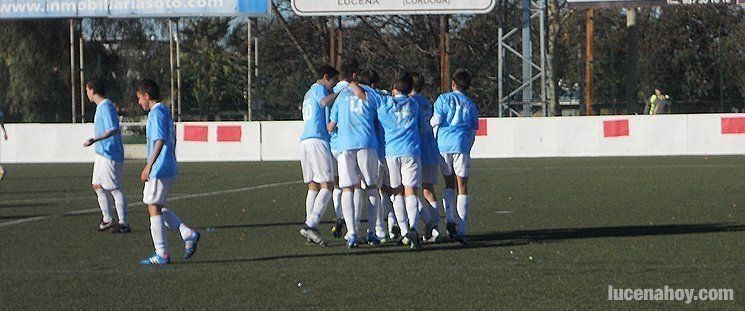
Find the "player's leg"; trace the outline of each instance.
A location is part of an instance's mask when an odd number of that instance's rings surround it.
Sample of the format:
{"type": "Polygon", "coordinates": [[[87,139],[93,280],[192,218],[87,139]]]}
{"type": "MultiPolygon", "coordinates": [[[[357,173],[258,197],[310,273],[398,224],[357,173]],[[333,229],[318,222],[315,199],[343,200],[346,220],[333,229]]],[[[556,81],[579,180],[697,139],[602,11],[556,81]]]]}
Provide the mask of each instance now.
{"type": "Polygon", "coordinates": [[[317,228],[331,198],[333,186],[333,165],[332,156],[328,147],[328,143],[324,141],[315,139],[307,141],[306,148],[308,163],[312,172],[312,179],[310,183],[318,190],[301,232],[304,236],[313,242],[322,245],[326,244],[317,228]]]}
{"type": "Polygon", "coordinates": [[[332,194],[332,199],[335,212],[335,223],[332,229],[332,236],[339,239],[342,235],[342,231],[345,223],[343,213],[341,206],[341,201],[342,191],[339,186],[338,159],[339,154],[332,154],[332,165],[334,176],[334,188],[332,194]]]}
{"type": "Polygon", "coordinates": [[[378,155],[376,149],[361,149],[358,154],[358,164],[363,181],[366,186],[365,189],[365,196],[367,197],[368,219],[367,242],[372,245],[377,245],[381,243],[377,236],[376,231],[376,227],[378,216],[378,208],[380,208],[380,203],[381,199],[378,187],[380,183],[380,168],[378,155]]]}
{"type": "Polygon", "coordinates": [[[404,188],[402,182],[400,157],[387,157],[386,159],[389,172],[389,181],[393,198],[393,208],[395,216],[400,232],[401,237],[406,237],[409,231],[409,227],[404,192],[404,188]]]}
{"type": "Polygon", "coordinates": [[[311,145],[309,140],[301,141],[301,165],[303,176],[304,183],[306,183],[308,189],[306,195],[305,205],[306,215],[306,219],[309,219],[320,186],[313,181],[314,177],[313,174],[311,145]]]}
{"type": "Polygon", "coordinates": [[[467,223],[470,210],[470,204],[468,192],[468,182],[470,174],[471,160],[467,154],[458,154],[455,156],[454,167],[458,189],[457,201],[458,239],[461,243],[466,244],[467,223]]]}
{"type": "Polygon", "coordinates": [[[401,168],[402,184],[404,188],[405,201],[409,228],[409,237],[413,249],[421,248],[421,240],[418,233],[419,215],[419,207],[418,190],[421,185],[421,171],[418,157],[401,157],[401,168]]]}
{"type": "Polygon", "coordinates": [[[438,200],[434,190],[434,186],[438,181],[439,170],[437,165],[429,165],[423,167],[422,174],[422,195],[423,199],[420,201],[422,208],[420,211],[422,212],[422,217],[425,223],[424,237],[426,241],[433,242],[436,240],[439,235],[438,229],[440,220],[440,212],[438,200]]]}
{"type": "Polygon", "coordinates": [[[150,223],[150,230],[155,252],[150,256],[144,259],[140,260],[140,264],[145,265],[164,265],[170,263],[170,257],[167,250],[166,227],[162,215],[162,207],[165,202],[163,195],[164,190],[162,180],[155,179],[146,181],[143,192],[143,203],[147,204],[150,223]]]}
{"type": "Polygon", "coordinates": [[[446,220],[446,229],[450,238],[456,238],[456,221],[455,217],[456,203],[456,194],[455,190],[457,186],[455,175],[453,168],[453,154],[441,154],[441,170],[442,170],[445,187],[443,193],[443,206],[445,210],[446,220]]]}
{"type": "Polygon", "coordinates": [[[92,188],[96,194],[98,203],[102,214],[102,220],[99,225],[98,230],[104,231],[114,227],[115,223],[114,222],[111,208],[112,204],[112,200],[109,192],[104,189],[102,185],[104,178],[105,180],[106,166],[105,158],[97,154],[95,159],[92,176],[92,188]]]}
{"type": "Polygon", "coordinates": [[[342,210],[350,239],[347,240],[347,247],[352,248],[357,247],[358,239],[355,224],[354,190],[359,183],[359,174],[357,166],[356,150],[348,150],[342,152],[339,156],[339,184],[342,189],[342,195],[341,200],[342,210]]]}
{"type": "Polygon", "coordinates": [[[110,193],[113,198],[118,220],[118,226],[114,229],[113,233],[129,233],[131,230],[128,220],[127,201],[126,197],[122,189],[121,180],[122,163],[118,163],[114,161],[110,161],[112,170],[111,173],[111,187],[110,193]]]}

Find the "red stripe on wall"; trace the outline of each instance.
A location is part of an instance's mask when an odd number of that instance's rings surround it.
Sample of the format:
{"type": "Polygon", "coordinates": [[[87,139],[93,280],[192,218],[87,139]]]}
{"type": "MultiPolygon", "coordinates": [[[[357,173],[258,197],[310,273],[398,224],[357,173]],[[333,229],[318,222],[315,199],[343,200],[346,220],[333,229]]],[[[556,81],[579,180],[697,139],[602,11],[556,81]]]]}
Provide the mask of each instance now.
{"type": "Polygon", "coordinates": [[[208,142],[208,126],[201,126],[185,125],[184,128],[184,141],[208,142]]]}
{"type": "Polygon", "coordinates": [[[730,117],[731,118],[721,118],[721,126],[722,134],[745,134],[745,117],[738,117],[734,118],[730,117]]]}
{"type": "Polygon", "coordinates": [[[624,120],[620,120],[604,121],[603,123],[604,133],[604,137],[618,137],[629,136],[629,123],[628,118],[624,120]]]}
{"type": "Polygon", "coordinates": [[[218,136],[217,138],[218,142],[240,142],[242,137],[242,130],[241,126],[218,126],[217,131],[218,136]]]}
{"type": "Polygon", "coordinates": [[[479,127],[476,133],[476,136],[488,136],[488,132],[487,119],[479,119],[478,122],[478,127],[479,127]]]}

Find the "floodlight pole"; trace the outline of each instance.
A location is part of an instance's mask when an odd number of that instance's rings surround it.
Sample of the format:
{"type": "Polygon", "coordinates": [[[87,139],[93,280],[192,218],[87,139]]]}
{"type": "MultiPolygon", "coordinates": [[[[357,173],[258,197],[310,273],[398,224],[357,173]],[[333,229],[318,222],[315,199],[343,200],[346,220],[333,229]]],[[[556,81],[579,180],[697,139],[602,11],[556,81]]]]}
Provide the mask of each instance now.
{"type": "Polygon", "coordinates": [[[174,120],[176,116],[176,112],[173,106],[175,102],[175,86],[174,53],[173,21],[169,17],[168,21],[169,37],[169,58],[170,80],[170,90],[171,112],[171,116],[174,120]]]}
{"type": "Polygon", "coordinates": [[[329,65],[332,66],[336,66],[336,54],[335,56],[336,48],[335,41],[336,37],[335,22],[335,17],[330,15],[329,20],[329,65]]]}
{"type": "Polygon", "coordinates": [[[82,21],[80,25],[81,27],[81,32],[79,40],[79,62],[80,66],[79,70],[80,84],[80,101],[81,119],[81,123],[85,123],[85,107],[86,99],[85,101],[86,95],[85,89],[84,70],[84,41],[82,31],[82,21]]]}
{"type": "Polygon", "coordinates": [[[448,39],[447,35],[448,31],[448,17],[445,15],[440,15],[440,41],[439,45],[440,63],[440,89],[442,93],[444,93],[450,90],[450,70],[448,44],[448,39]]]}
{"type": "Polygon", "coordinates": [[[247,27],[247,114],[246,121],[252,121],[252,103],[253,99],[252,94],[253,74],[253,70],[252,45],[253,41],[252,36],[252,21],[250,17],[247,20],[246,29],[247,27]]]}
{"type": "Polygon", "coordinates": [[[69,44],[70,50],[70,60],[71,94],[71,112],[72,124],[76,123],[76,111],[75,78],[75,51],[74,28],[74,24],[73,19],[68,19],[69,26],[69,30],[70,40],[69,44]]]}
{"type": "Polygon", "coordinates": [[[523,117],[531,117],[533,92],[532,81],[532,70],[531,63],[532,57],[531,26],[531,0],[522,0],[522,53],[523,57],[522,64],[522,80],[527,86],[522,89],[523,111],[523,117]]]}

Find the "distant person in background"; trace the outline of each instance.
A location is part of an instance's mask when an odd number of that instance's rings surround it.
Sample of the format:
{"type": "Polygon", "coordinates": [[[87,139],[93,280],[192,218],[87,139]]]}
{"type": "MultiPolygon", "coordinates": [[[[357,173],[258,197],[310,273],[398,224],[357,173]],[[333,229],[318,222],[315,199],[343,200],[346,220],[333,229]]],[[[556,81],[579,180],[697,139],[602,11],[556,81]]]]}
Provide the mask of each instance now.
{"type": "MultiPolygon", "coordinates": [[[[1,108],[0,111],[0,128],[2,129],[3,133],[3,138],[6,142],[8,139],[8,135],[4,125],[5,123],[4,113],[3,112],[1,108]]],[[[6,173],[6,171],[0,164],[0,180],[1,182],[6,173]]]]}
{"type": "Polygon", "coordinates": [[[654,93],[650,98],[648,105],[649,109],[645,109],[645,114],[649,114],[652,115],[670,113],[670,107],[669,96],[665,94],[661,88],[657,87],[654,93]]]}

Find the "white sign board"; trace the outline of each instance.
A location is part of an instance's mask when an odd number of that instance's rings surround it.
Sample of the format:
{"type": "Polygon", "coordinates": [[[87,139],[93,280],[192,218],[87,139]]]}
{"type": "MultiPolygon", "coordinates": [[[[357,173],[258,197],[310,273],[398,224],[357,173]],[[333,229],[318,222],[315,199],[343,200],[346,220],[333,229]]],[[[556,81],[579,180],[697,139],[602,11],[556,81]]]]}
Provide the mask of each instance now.
{"type": "Polygon", "coordinates": [[[385,15],[442,14],[480,14],[492,12],[497,0],[292,0],[292,6],[295,13],[300,16],[336,16],[359,15],[385,15]]]}

